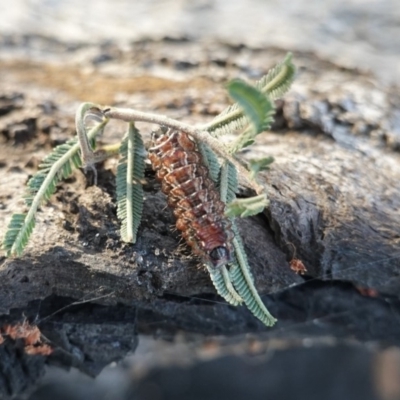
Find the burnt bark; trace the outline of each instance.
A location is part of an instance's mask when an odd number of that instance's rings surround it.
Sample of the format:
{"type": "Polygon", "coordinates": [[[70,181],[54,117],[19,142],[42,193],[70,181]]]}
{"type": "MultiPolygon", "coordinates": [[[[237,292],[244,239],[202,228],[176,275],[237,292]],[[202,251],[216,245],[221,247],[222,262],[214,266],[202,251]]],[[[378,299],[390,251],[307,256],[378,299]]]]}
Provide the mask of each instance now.
{"type": "MultiPolygon", "coordinates": [[[[264,134],[246,157],[273,155],[276,161],[260,178],[268,193],[270,205],[264,214],[238,221],[257,287],[270,311],[279,321],[276,327],[267,330],[245,308],[226,306],[216,294],[207,274],[173,228],[174,221],[152,173],[147,171],[146,201],[137,243],[132,245],[123,244],[119,237],[115,206],[114,166],[107,164],[98,168],[98,186],[92,186],[79,170],[59,187],[51,203],[40,212],[34,236],[22,257],[0,260],[0,323],[12,323],[24,317],[36,323],[57,350],[48,361],[67,367],[74,366],[94,376],[104,365],[135,349],[137,332],[170,335],[179,330],[209,334],[229,334],[262,331],[268,336],[332,335],[336,337],[351,337],[397,344],[399,340],[400,199],[398,195],[400,178],[400,157],[397,144],[399,127],[395,111],[400,102],[394,91],[379,89],[370,77],[326,63],[309,54],[296,54],[295,58],[301,72],[290,94],[279,104],[274,133],[264,134]],[[300,259],[308,270],[304,276],[296,275],[289,266],[292,259],[300,259]]],[[[20,95],[4,95],[1,154],[3,223],[18,209],[15,198],[21,197],[26,171],[33,173],[38,158],[45,154],[43,147],[57,144],[74,132],[72,117],[60,108],[49,105],[28,92],[20,95]],[[28,114],[30,134],[9,135],[13,127],[26,120],[28,114]]],[[[164,94],[148,106],[167,114],[192,113],[192,120],[210,118],[226,104],[223,93],[216,99],[200,85],[193,99],[182,100],[179,93],[164,94]],[[201,108],[196,103],[201,101],[207,105],[201,108]]],[[[282,57],[282,51],[256,51],[252,54],[258,65],[269,57],[282,57]]],[[[149,46],[135,62],[142,66],[143,59],[157,60],[159,48],[149,46]]],[[[231,58],[239,57],[240,48],[224,48],[231,58]]],[[[202,77],[204,64],[198,62],[196,73],[202,77]]],[[[191,42],[178,44],[193,50],[191,42]]]]}

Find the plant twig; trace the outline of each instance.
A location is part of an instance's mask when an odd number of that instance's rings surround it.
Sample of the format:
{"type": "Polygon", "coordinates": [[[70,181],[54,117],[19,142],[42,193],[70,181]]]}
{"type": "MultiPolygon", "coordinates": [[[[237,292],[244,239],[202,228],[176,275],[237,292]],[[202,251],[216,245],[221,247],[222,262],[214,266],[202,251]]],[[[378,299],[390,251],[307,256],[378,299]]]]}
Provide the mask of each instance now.
{"type": "Polygon", "coordinates": [[[249,173],[243,165],[234,157],[230,154],[226,146],[219,140],[211,136],[208,132],[191,125],[160,115],[138,111],[133,109],[117,108],[113,107],[102,110],[105,117],[109,119],[117,119],[129,122],[142,121],[156,124],[185,132],[192,136],[198,141],[206,144],[219,156],[231,162],[236,168],[242,180],[258,194],[264,193],[264,188],[251,178],[249,173]]]}

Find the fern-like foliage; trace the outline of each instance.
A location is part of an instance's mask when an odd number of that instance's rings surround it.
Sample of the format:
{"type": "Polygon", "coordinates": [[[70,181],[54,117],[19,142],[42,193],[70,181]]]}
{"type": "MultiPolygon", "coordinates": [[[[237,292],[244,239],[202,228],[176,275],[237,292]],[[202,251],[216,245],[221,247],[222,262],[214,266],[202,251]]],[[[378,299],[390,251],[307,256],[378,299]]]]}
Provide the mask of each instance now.
{"type": "MultiPolygon", "coordinates": [[[[262,78],[255,84],[255,88],[267,96],[272,100],[278,99],[284,95],[290,87],[295,75],[295,67],[292,61],[292,55],[289,53],[282,62],[278,64],[273,68],[262,78]]],[[[236,103],[228,107],[208,124],[201,128],[208,131],[213,136],[217,137],[221,135],[228,134],[246,128],[249,124],[249,119],[243,112],[239,104],[236,103]]]]}
{"type": "MultiPolygon", "coordinates": [[[[255,287],[253,279],[251,275],[250,268],[240,236],[239,232],[233,219],[231,218],[232,229],[234,234],[233,242],[236,261],[229,266],[229,270],[224,265],[220,272],[213,272],[211,278],[219,294],[229,302],[233,287],[235,290],[232,292],[244,302],[251,312],[267,326],[272,326],[276,321],[270,314],[264,305],[255,287]],[[234,286],[228,291],[228,284],[222,284],[222,275],[228,271],[229,276],[225,277],[226,281],[234,286]]],[[[240,203],[240,200],[236,200],[236,194],[238,187],[237,172],[235,168],[229,161],[225,160],[222,164],[219,183],[220,189],[221,200],[228,204],[226,211],[229,213],[229,207],[239,201],[239,206],[232,208],[236,212],[231,214],[231,216],[244,215],[253,215],[263,210],[266,203],[266,196],[262,195],[246,199],[249,203],[240,203]]]]}
{"type": "Polygon", "coordinates": [[[228,86],[229,93],[233,99],[235,99],[243,110],[246,117],[249,120],[250,124],[229,148],[230,153],[234,154],[240,150],[254,143],[256,136],[260,133],[270,128],[272,124],[275,109],[274,104],[268,96],[256,88],[249,85],[242,81],[237,80],[232,82],[228,86]]]}
{"type": "Polygon", "coordinates": [[[45,188],[42,192],[40,198],[40,204],[48,200],[55,191],[56,189],[56,185],[64,178],[70,176],[74,169],[81,167],[82,164],[79,152],[79,145],[77,145],[77,139],[76,137],[63,144],[58,146],[47,156],[45,158],[39,166],[39,170],[28,182],[27,193],[25,197],[25,202],[30,208],[37,194],[41,189],[45,188]],[[50,179],[44,185],[44,183],[53,167],[54,173],[52,179],[50,179]],[[57,168],[53,166],[58,163],[57,168]]]}
{"type": "MultiPolygon", "coordinates": [[[[230,280],[229,273],[225,265],[217,269],[210,265],[206,264],[206,267],[209,273],[214,286],[218,294],[226,300],[230,304],[236,306],[242,303],[242,299],[235,290],[230,280]]],[[[221,171],[226,170],[226,165],[221,168],[217,157],[213,151],[204,143],[198,143],[197,144],[202,157],[202,161],[207,167],[211,178],[217,186],[220,186],[221,182],[225,182],[225,188],[220,190],[222,200],[226,202],[226,195],[228,192],[228,185],[226,179],[228,179],[227,173],[221,171]],[[221,174],[225,177],[221,179],[221,174]]],[[[233,180],[232,176],[236,176],[236,170],[231,164],[230,166],[234,169],[230,171],[231,175],[229,179],[233,180]]],[[[230,195],[234,194],[237,188],[237,182],[234,188],[230,187],[230,195]]]]}
{"type": "Polygon", "coordinates": [[[269,312],[263,303],[255,287],[253,278],[250,271],[250,267],[247,258],[242,241],[235,223],[232,220],[232,226],[235,236],[233,240],[237,262],[233,263],[229,271],[230,278],[236,290],[244,302],[248,309],[252,312],[254,316],[261,320],[266,326],[272,326],[275,324],[276,320],[269,312]]]}
{"type": "Polygon", "coordinates": [[[234,306],[240,305],[244,301],[235,290],[230,279],[229,273],[225,266],[221,268],[216,269],[216,268],[212,266],[206,265],[208,271],[213,284],[218,294],[226,300],[230,304],[234,306]]]}
{"type": "Polygon", "coordinates": [[[289,89],[295,77],[296,69],[292,61],[292,54],[288,53],[282,62],[278,64],[273,68],[263,77],[257,82],[255,86],[262,92],[268,95],[272,99],[277,99],[282,97],[289,89]]]}
{"type": "Polygon", "coordinates": [[[3,242],[3,246],[8,255],[21,254],[34,228],[36,213],[41,204],[53,194],[59,181],[67,177],[78,167],[94,168],[95,163],[114,155],[119,151],[120,159],[117,170],[117,215],[121,222],[121,238],[126,242],[135,242],[142,214],[144,195],[141,184],[144,178],[144,164],[146,153],[140,133],[135,127],[133,121],[145,121],[158,124],[163,129],[179,129],[192,135],[197,142],[203,161],[220,193],[221,201],[226,204],[225,214],[230,219],[234,236],[232,241],[234,250],[233,262],[218,269],[206,264],[216,290],[229,304],[238,305],[244,302],[251,312],[267,326],[273,325],[276,321],[267,310],[256,290],[242,241],[234,220],[235,217],[244,217],[261,212],[268,203],[266,196],[262,192],[262,187],[254,181],[259,171],[268,168],[273,158],[266,158],[250,161],[247,169],[242,162],[235,157],[236,152],[255,142],[256,135],[270,128],[273,119],[274,107],[273,100],[283,95],[288,89],[293,79],[295,71],[290,54],[254,86],[238,80],[231,82],[228,86],[229,93],[236,103],[229,107],[209,124],[202,127],[193,127],[165,117],[133,110],[110,107],[102,108],[94,103],[82,103],[76,114],[77,137],[58,147],[41,162],[39,171],[29,181],[25,201],[30,210],[25,214],[21,213],[13,215],[3,242]],[[129,122],[129,129],[121,144],[107,146],[98,151],[93,151],[97,136],[102,132],[110,117],[129,122]],[[247,183],[260,195],[247,199],[235,199],[238,188],[238,171],[247,183]],[[213,137],[238,130],[242,132],[228,148],[213,137]],[[89,122],[97,124],[94,128],[89,130],[89,122]]]}
{"type": "Polygon", "coordinates": [[[269,128],[273,120],[274,106],[269,97],[260,90],[253,86],[246,83],[246,82],[237,79],[230,82],[227,87],[230,95],[239,105],[243,110],[244,114],[252,124],[256,135],[257,134],[269,128]]]}
{"type": "Polygon", "coordinates": [[[227,204],[225,214],[226,215],[232,218],[235,217],[239,217],[243,218],[259,214],[261,212],[267,207],[269,203],[265,193],[254,197],[240,199],[236,199],[227,204]]]}
{"type": "Polygon", "coordinates": [[[204,164],[207,168],[209,172],[211,178],[214,182],[218,186],[218,182],[220,170],[220,165],[217,157],[213,151],[211,150],[209,146],[204,143],[202,143],[198,142],[197,144],[200,152],[202,156],[202,160],[204,164]]]}
{"type": "MultiPolygon", "coordinates": [[[[80,148],[77,138],[73,138],[66,143],[56,147],[50,155],[46,157],[40,166],[40,170],[29,180],[27,193],[25,197],[25,201],[30,210],[25,214],[17,214],[13,216],[9,225],[2,248],[6,251],[8,256],[13,255],[20,255],[27,243],[35,225],[35,219],[38,208],[55,192],[56,186],[61,179],[69,176],[74,169],[78,168],[81,164],[79,153],[80,148]],[[22,221],[22,215],[24,215],[24,219],[22,221]]],[[[88,138],[92,143],[102,131],[107,121],[106,120],[89,131],[88,138]]]]}
{"type": "Polygon", "coordinates": [[[35,219],[31,218],[27,223],[26,220],[27,214],[13,214],[3,241],[2,246],[8,257],[12,254],[21,254],[26,245],[33,230],[35,225],[35,219]]]}
{"type": "MultiPolygon", "coordinates": [[[[267,326],[272,326],[276,320],[270,314],[262,302],[255,287],[253,279],[250,272],[250,268],[238,230],[233,220],[231,220],[233,232],[235,236],[233,240],[236,261],[229,266],[223,266],[219,269],[206,265],[212,281],[217,293],[229,303],[236,306],[244,302],[251,312],[267,326]]],[[[253,215],[261,211],[267,203],[265,194],[248,199],[239,200],[235,200],[238,187],[238,181],[236,168],[229,161],[225,160],[222,164],[218,178],[216,182],[219,187],[221,200],[229,205],[227,207],[228,215],[230,208],[235,212],[230,212],[231,216],[242,215],[240,216],[253,215]],[[248,202],[243,204],[243,200],[248,202]]],[[[211,154],[217,159],[211,149],[207,149],[205,157],[209,158],[211,154]]],[[[213,178],[215,182],[215,172],[213,178]]]]}
{"type": "Polygon", "coordinates": [[[220,191],[220,195],[223,202],[227,204],[233,201],[236,197],[236,193],[238,189],[238,178],[236,169],[229,161],[225,160],[222,165],[221,168],[219,183],[220,191]]]}
{"type": "Polygon", "coordinates": [[[255,179],[258,173],[261,171],[269,169],[270,165],[274,162],[274,158],[270,156],[265,158],[249,160],[248,165],[250,172],[250,178],[255,179]]]}
{"type": "Polygon", "coordinates": [[[212,136],[217,137],[235,132],[243,129],[249,125],[249,121],[248,117],[244,115],[238,104],[236,103],[230,106],[220,114],[210,123],[203,128],[208,131],[212,136]]]}
{"type": "Polygon", "coordinates": [[[140,133],[135,127],[133,123],[129,123],[129,129],[122,142],[120,149],[120,159],[117,170],[116,182],[117,186],[117,215],[121,223],[121,237],[124,242],[136,243],[136,237],[142,214],[144,195],[141,182],[143,181],[145,165],[144,164],[146,153],[140,133]]]}

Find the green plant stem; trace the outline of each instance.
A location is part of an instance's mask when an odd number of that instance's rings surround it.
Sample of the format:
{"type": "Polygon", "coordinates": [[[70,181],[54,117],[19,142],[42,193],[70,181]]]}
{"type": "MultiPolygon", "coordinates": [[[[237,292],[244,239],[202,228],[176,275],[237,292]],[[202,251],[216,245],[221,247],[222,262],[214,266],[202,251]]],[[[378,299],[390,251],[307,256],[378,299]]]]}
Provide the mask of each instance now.
{"type": "MultiPolygon", "coordinates": [[[[95,153],[90,145],[90,141],[86,132],[84,121],[85,116],[90,109],[97,109],[101,112],[100,106],[94,103],[87,102],[89,103],[82,103],[78,109],[76,113],[75,121],[77,133],[81,151],[82,167],[86,169],[89,168],[94,169],[94,164],[108,158],[107,154],[102,150],[95,153]]],[[[100,122],[105,124],[109,121],[107,120],[100,122]]]]}
{"type": "Polygon", "coordinates": [[[96,104],[87,102],[89,103],[82,103],[79,107],[76,113],[75,120],[75,124],[78,138],[81,150],[81,156],[83,167],[86,167],[88,161],[93,155],[93,151],[89,142],[88,136],[86,133],[86,129],[84,123],[84,119],[85,115],[91,108],[98,107],[96,104]]]}

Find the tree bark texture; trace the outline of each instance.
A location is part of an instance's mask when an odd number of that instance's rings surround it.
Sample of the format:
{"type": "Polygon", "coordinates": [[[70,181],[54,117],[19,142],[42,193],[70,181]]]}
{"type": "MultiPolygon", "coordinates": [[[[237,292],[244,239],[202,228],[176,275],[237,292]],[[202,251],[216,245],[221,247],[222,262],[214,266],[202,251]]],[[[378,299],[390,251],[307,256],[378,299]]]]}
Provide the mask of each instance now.
{"type": "MultiPolygon", "coordinates": [[[[289,94],[277,103],[277,116],[273,131],[260,136],[252,150],[243,154],[246,159],[272,155],[276,161],[260,178],[268,193],[270,205],[263,214],[238,221],[257,287],[270,311],[280,322],[272,329],[265,328],[243,307],[229,307],[217,296],[206,271],[191,253],[174,228],[174,220],[152,172],[146,171],[145,205],[137,243],[132,245],[121,243],[115,205],[114,162],[99,166],[97,187],[80,170],[59,186],[50,203],[39,213],[34,235],[22,257],[0,260],[0,323],[13,323],[25,317],[37,324],[56,349],[49,361],[62,366],[75,366],[94,376],[103,366],[135,349],[137,332],[169,335],[179,330],[209,334],[261,332],[268,336],[329,335],[398,344],[400,329],[399,289],[400,285],[400,119],[398,113],[400,98],[393,88],[381,88],[371,77],[321,61],[314,54],[294,54],[298,76],[289,94]],[[289,266],[293,259],[302,261],[307,270],[304,276],[297,275],[289,266]]],[[[228,104],[221,83],[234,76],[261,77],[285,52],[275,49],[255,50],[218,45],[201,48],[190,42],[165,42],[163,49],[150,41],[139,53],[136,45],[125,53],[113,52],[106,69],[99,66],[84,80],[71,52],[72,60],[61,69],[44,65],[48,84],[39,92],[45,77],[29,63],[24,68],[34,76],[35,85],[21,86],[26,76],[9,62],[2,62],[1,69],[12,77],[0,97],[1,235],[12,214],[20,209],[24,183],[50,147],[74,135],[72,99],[124,104],[195,123],[209,121],[228,104]],[[174,78],[159,77],[149,66],[159,65],[160,59],[174,78]],[[174,52],[178,47],[188,63],[183,65],[174,52]],[[244,52],[250,55],[248,64],[243,64],[244,52]],[[73,79],[83,84],[79,87],[68,81],[73,79]],[[59,87],[61,92],[55,93],[51,86],[59,87]]],[[[104,140],[112,142],[122,138],[121,125],[117,124],[104,140]]],[[[143,131],[146,136],[150,129],[143,124],[143,131]]]]}

